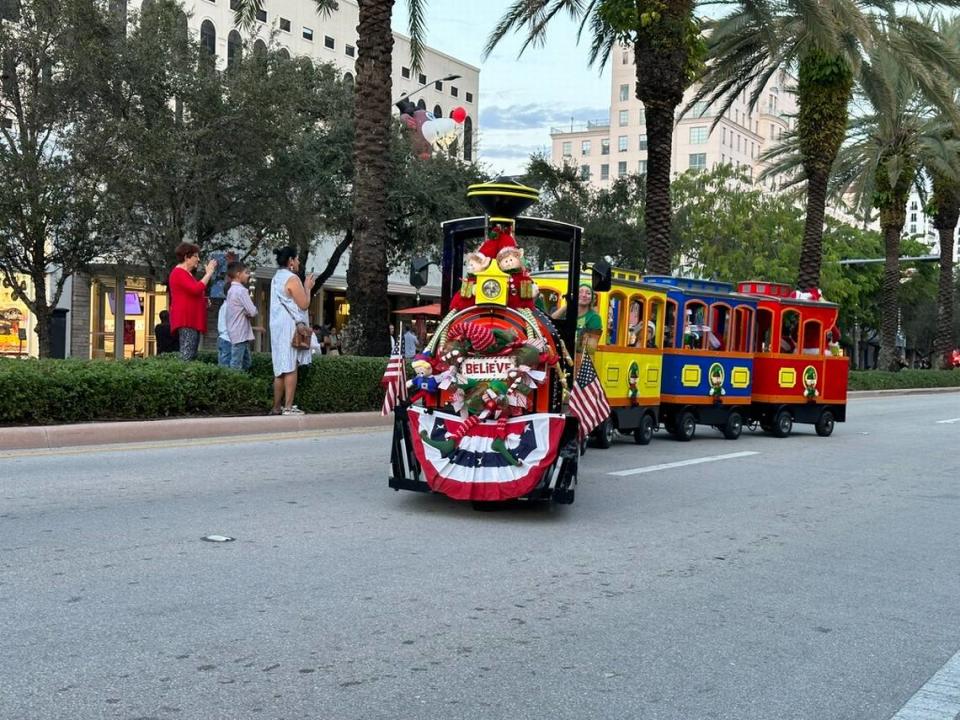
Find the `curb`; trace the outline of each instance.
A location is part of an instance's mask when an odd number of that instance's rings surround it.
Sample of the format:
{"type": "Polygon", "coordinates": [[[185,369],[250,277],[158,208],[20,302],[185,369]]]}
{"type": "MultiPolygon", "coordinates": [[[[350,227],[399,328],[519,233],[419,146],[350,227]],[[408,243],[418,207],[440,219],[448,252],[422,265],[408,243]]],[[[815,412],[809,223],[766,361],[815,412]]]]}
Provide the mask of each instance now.
{"type": "Polygon", "coordinates": [[[865,398],[884,397],[899,395],[918,395],[948,393],[960,392],[960,387],[931,387],[927,388],[910,388],[878,390],[848,391],[848,398],[857,399],[865,398]]]}
{"type": "Polygon", "coordinates": [[[247,416],[204,418],[184,418],[144,421],[123,421],[27,427],[14,427],[0,428],[0,451],[20,450],[55,449],[70,447],[238,436],[372,428],[387,428],[393,424],[393,416],[381,417],[379,412],[353,412],[346,413],[293,416],[247,416]]]}

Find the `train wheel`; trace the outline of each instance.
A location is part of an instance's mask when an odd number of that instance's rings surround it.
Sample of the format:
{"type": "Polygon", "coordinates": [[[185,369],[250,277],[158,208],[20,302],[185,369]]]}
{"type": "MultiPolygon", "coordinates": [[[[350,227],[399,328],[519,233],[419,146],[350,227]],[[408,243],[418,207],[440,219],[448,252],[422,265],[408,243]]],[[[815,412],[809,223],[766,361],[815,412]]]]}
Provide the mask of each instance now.
{"type": "Polygon", "coordinates": [[[725,438],[731,440],[736,440],[741,435],[743,427],[743,422],[741,414],[733,410],[729,415],[726,424],[721,428],[725,438]]]}
{"type": "Polygon", "coordinates": [[[677,415],[675,435],[678,440],[683,441],[689,441],[694,437],[696,429],[696,420],[692,412],[686,410],[677,415]]]}
{"type": "Polygon", "coordinates": [[[594,435],[596,448],[604,449],[608,449],[612,444],[617,432],[612,417],[607,417],[597,428],[594,435]]]}
{"type": "Polygon", "coordinates": [[[834,429],[835,421],[832,411],[828,410],[824,410],[815,425],[816,434],[822,437],[827,437],[831,435],[834,429]]]}
{"type": "Polygon", "coordinates": [[[636,444],[641,445],[646,445],[650,443],[652,439],[654,431],[653,417],[646,413],[642,418],[639,426],[634,431],[634,439],[636,444]]]}
{"type": "Polygon", "coordinates": [[[793,422],[792,414],[785,408],[779,410],[774,417],[772,431],[775,436],[779,438],[785,438],[791,433],[793,422]]]}

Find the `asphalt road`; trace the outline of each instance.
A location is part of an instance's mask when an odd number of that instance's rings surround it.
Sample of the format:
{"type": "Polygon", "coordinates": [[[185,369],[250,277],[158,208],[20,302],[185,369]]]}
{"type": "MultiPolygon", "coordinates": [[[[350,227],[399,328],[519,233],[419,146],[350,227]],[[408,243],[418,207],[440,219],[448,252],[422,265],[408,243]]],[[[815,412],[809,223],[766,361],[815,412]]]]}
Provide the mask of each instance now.
{"type": "Polygon", "coordinates": [[[0,454],[0,719],[5,720],[115,718],[506,719],[642,718],[652,720],[888,720],[960,647],[960,423],[936,422],[960,417],[960,394],[860,399],[828,440],[802,425],[786,440],[748,433],[733,443],[706,427],[687,445],[658,435],[646,449],[627,440],[585,455],[574,506],[524,506],[488,513],[439,497],[391,491],[386,487],[388,436],[384,431],[271,441],[212,441],[124,450],[0,454]],[[621,477],[612,472],[734,453],[753,454],[621,477]],[[237,537],[225,545],[200,541],[211,532],[237,537]]]}

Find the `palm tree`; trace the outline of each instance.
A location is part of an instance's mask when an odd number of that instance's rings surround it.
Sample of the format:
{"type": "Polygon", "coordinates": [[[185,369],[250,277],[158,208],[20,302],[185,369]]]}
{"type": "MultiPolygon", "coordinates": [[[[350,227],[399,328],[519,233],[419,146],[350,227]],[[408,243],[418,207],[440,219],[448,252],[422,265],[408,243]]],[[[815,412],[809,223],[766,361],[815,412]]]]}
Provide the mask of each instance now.
{"type": "MultiPolygon", "coordinates": [[[[955,48],[948,48],[933,27],[915,18],[895,16],[894,3],[880,0],[726,0],[736,8],[729,15],[710,25],[708,66],[702,78],[703,86],[692,101],[720,102],[724,113],[741,93],[747,92],[751,107],[755,107],[768,80],[780,69],[796,74],[798,107],[797,138],[807,189],[807,209],[798,283],[803,290],[819,286],[824,216],[831,167],[844,140],[855,80],[861,72],[865,56],[875,47],[887,45],[925,91],[936,95],[937,72],[954,79],[960,78],[960,57],[955,48]]],[[[920,4],[956,7],[960,0],[933,3],[923,0],[920,4]]]]}
{"type": "Polygon", "coordinates": [[[617,43],[633,49],[636,72],[635,94],[644,104],[648,138],[645,214],[648,271],[667,275],[671,270],[671,226],[670,171],[675,113],[683,98],[683,94],[701,68],[703,50],[699,23],[693,14],[696,0],[515,0],[491,34],[484,51],[487,56],[509,32],[525,28],[526,37],[521,49],[521,55],[530,45],[544,42],[548,24],[558,14],[563,13],[580,21],[580,35],[590,24],[591,40],[589,64],[605,65],[617,43]]]}
{"type": "MultiPolygon", "coordinates": [[[[392,126],[391,80],[393,37],[391,22],[394,0],[356,0],[359,8],[356,72],[354,99],[354,159],[353,242],[347,276],[347,299],[350,306],[350,318],[345,336],[345,349],[353,355],[388,355],[387,240],[387,187],[391,167],[389,150],[392,126]]],[[[412,69],[419,69],[423,54],[425,0],[407,0],[412,69]]],[[[237,0],[235,22],[242,27],[251,27],[262,0],[237,0]]],[[[328,15],[338,8],[337,0],[314,0],[319,14],[328,15]]]]}
{"type": "MultiPolygon", "coordinates": [[[[866,220],[877,210],[885,251],[885,261],[881,295],[881,342],[878,366],[882,369],[897,369],[895,350],[899,323],[900,245],[911,188],[925,195],[925,167],[951,183],[960,182],[960,141],[945,138],[942,117],[932,110],[914,75],[885,43],[879,43],[862,63],[856,96],[858,111],[849,123],[845,140],[832,166],[826,193],[839,202],[845,201],[866,220]]],[[[763,159],[776,159],[760,177],[799,170],[803,160],[802,140],[798,131],[763,159]]],[[[938,93],[931,100],[941,104],[940,113],[951,113],[950,100],[938,93]]]]}

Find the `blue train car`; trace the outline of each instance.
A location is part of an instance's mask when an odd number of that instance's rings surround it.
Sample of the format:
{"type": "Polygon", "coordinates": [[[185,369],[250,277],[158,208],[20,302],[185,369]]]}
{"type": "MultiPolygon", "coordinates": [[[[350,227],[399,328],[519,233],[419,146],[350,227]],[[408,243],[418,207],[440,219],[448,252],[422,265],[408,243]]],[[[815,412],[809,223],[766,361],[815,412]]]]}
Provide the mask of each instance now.
{"type": "Polygon", "coordinates": [[[643,279],[645,283],[660,286],[667,292],[663,354],[660,420],[665,428],[681,440],[691,440],[698,424],[714,426],[729,439],[739,438],[745,418],[749,418],[753,375],[753,346],[757,299],[734,292],[732,284],[714,281],[647,274],[643,279]]]}

